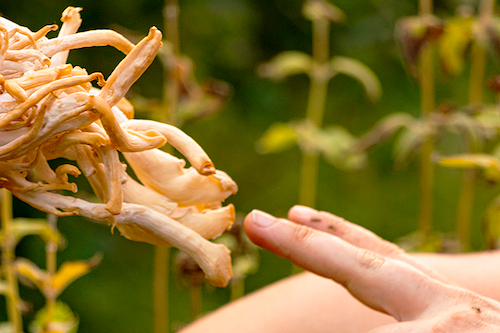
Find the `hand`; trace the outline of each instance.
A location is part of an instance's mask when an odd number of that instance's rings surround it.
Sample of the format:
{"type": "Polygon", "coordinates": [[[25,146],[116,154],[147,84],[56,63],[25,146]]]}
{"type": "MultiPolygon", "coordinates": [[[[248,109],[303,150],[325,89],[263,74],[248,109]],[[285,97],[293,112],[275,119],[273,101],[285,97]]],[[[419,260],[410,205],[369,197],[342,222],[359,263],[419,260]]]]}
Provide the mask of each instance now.
{"type": "Polygon", "coordinates": [[[344,286],[353,296],[371,308],[388,314],[401,322],[373,329],[370,333],[415,332],[500,332],[500,303],[479,295],[450,283],[438,273],[409,256],[401,249],[395,245],[382,239],[365,229],[326,212],[320,212],[304,206],[295,206],[289,212],[289,220],[276,218],[266,213],[256,210],[252,211],[245,219],[245,229],[252,242],[290,261],[299,266],[324,277],[330,278],[344,286]]]}

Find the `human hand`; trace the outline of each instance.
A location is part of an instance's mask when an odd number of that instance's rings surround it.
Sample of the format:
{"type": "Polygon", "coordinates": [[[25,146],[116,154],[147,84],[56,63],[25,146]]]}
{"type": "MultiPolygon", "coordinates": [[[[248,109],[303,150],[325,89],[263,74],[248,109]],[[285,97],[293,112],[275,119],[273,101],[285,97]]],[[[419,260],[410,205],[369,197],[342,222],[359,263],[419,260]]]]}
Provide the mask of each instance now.
{"type": "Polygon", "coordinates": [[[320,212],[304,206],[295,206],[288,213],[289,220],[276,218],[263,212],[255,210],[245,218],[245,228],[248,235],[254,243],[314,273],[334,280],[342,285],[356,298],[371,308],[391,315],[400,322],[371,330],[370,333],[411,332],[500,332],[500,303],[454,285],[450,283],[438,273],[409,256],[397,246],[382,239],[365,229],[326,212],[320,212]]]}

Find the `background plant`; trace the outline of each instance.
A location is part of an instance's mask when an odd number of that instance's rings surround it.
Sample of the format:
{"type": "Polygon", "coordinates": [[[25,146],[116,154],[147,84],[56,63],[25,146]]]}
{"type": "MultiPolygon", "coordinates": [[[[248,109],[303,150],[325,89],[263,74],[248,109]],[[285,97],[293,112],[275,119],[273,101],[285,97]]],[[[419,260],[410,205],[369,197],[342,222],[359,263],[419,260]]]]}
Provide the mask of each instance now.
{"type": "MultiPolygon", "coordinates": [[[[495,44],[496,18],[493,17],[494,1],[486,0],[479,3],[475,17],[473,7],[463,7],[457,11],[457,16],[441,20],[432,15],[433,1],[420,1],[420,16],[401,19],[397,26],[397,32],[406,64],[419,83],[421,92],[421,116],[418,120],[404,113],[398,113],[387,116],[382,120],[358,142],[358,149],[362,151],[386,138],[403,127],[394,144],[395,161],[398,165],[407,164],[410,157],[420,151],[420,220],[418,233],[406,239],[418,249],[430,251],[440,251],[444,246],[432,226],[432,216],[434,196],[434,171],[432,155],[435,151],[440,149],[439,142],[448,131],[456,132],[461,139],[456,145],[467,152],[477,153],[483,150],[486,144],[496,140],[497,122],[491,118],[496,116],[483,102],[483,93],[485,87],[486,49],[495,44]],[[450,101],[435,107],[435,84],[434,55],[438,55],[443,72],[449,75],[458,75],[464,68],[467,47],[471,45],[471,61],[467,104],[460,106],[450,101]],[[486,112],[490,117],[483,117],[486,112]]],[[[457,207],[456,233],[458,237],[458,248],[465,250],[470,249],[470,226],[472,215],[476,177],[474,169],[468,169],[463,172],[462,181],[457,207]]]]}
{"type": "Polygon", "coordinates": [[[28,301],[23,300],[20,296],[19,291],[18,279],[24,280],[28,284],[36,287],[42,294],[45,300],[44,306],[36,311],[34,319],[29,325],[29,331],[33,333],[68,332],[77,332],[79,320],[66,304],[56,300],[62,291],[73,281],[86,274],[100,262],[100,256],[95,256],[87,262],[81,261],[65,261],[58,270],[57,263],[57,248],[64,243],[64,239],[56,228],[57,217],[49,215],[47,220],[40,219],[12,218],[12,194],[4,188],[1,192],[1,225],[0,242],[2,254],[1,267],[3,274],[1,283],[2,294],[6,297],[7,315],[7,321],[0,324],[2,332],[23,332],[27,330],[23,326],[23,311],[27,312],[26,308],[30,306],[28,301]],[[45,242],[46,260],[46,269],[41,268],[27,258],[16,257],[15,250],[17,245],[25,236],[34,235],[39,237],[45,242]]]}

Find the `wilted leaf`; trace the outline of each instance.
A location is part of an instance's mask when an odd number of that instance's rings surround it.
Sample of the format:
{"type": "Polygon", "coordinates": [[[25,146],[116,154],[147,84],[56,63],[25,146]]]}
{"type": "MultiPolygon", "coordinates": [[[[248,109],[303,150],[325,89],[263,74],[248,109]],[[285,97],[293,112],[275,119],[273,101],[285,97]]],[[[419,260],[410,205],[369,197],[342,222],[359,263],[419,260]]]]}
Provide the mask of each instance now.
{"type": "Polygon", "coordinates": [[[500,196],[497,196],[493,201],[489,203],[483,215],[482,222],[483,226],[483,230],[485,239],[488,249],[492,249],[499,248],[500,232],[500,196]]]}
{"type": "Polygon", "coordinates": [[[449,167],[462,168],[480,168],[484,170],[484,176],[488,182],[496,183],[500,181],[500,160],[493,156],[485,154],[464,154],[447,157],[442,157],[438,158],[438,163],[443,166],[449,167]]]}
{"type": "Polygon", "coordinates": [[[458,130],[466,138],[466,142],[468,142],[470,151],[474,152],[480,150],[484,143],[483,137],[488,135],[487,129],[482,126],[476,119],[476,118],[462,112],[457,112],[448,116],[450,126],[458,130]]]}
{"type": "Polygon", "coordinates": [[[52,241],[59,245],[64,244],[64,239],[62,235],[57,231],[54,232],[45,219],[35,219],[17,218],[13,220],[13,233],[16,238],[16,242],[18,242],[24,237],[28,235],[37,235],[43,239],[46,242],[52,241]]]}
{"type": "Polygon", "coordinates": [[[372,101],[376,101],[381,98],[382,91],[380,82],[378,78],[374,72],[367,66],[359,61],[349,58],[340,56],[336,56],[331,59],[330,64],[330,68],[334,75],[340,73],[351,77],[359,81],[363,86],[369,99],[372,101]]]}
{"type": "Polygon", "coordinates": [[[20,278],[24,278],[35,285],[43,294],[45,291],[45,285],[48,281],[49,277],[48,273],[40,268],[35,264],[29,260],[25,258],[18,258],[15,263],[16,270],[20,277],[20,278]]]}
{"type": "Polygon", "coordinates": [[[428,138],[430,134],[429,130],[425,124],[415,122],[411,127],[407,127],[398,137],[395,142],[393,148],[395,163],[396,167],[402,167],[406,165],[410,160],[420,149],[423,143],[428,138]]]}
{"type": "Polygon", "coordinates": [[[490,20],[489,19],[489,24],[486,29],[486,30],[491,47],[496,51],[498,57],[500,54],[500,20],[495,17],[490,20]]]}
{"type": "Polygon", "coordinates": [[[437,18],[433,17],[432,19],[419,17],[406,17],[398,22],[396,26],[396,36],[401,46],[405,61],[409,66],[410,71],[414,76],[418,76],[418,61],[421,50],[424,45],[430,42],[438,40],[443,30],[443,26],[437,18]]]}
{"type": "Polygon", "coordinates": [[[312,68],[312,60],[310,56],[302,52],[296,51],[286,51],[279,54],[270,61],[259,66],[258,71],[261,76],[275,80],[281,80],[289,76],[300,74],[309,74],[312,68]]]}
{"type": "Polygon", "coordinates": [[[365,151],[374,145],[380,143],[392,135],[401,128],[410,126],[415,120],[412,116],[406,113],[394,113],[396,114],[391,114],[383,118],[375,124],[376,125],[356,141],[356,151],[365,151]]]}
{"type": "Polygon", "coordinates": [[[455,75],[460,73],[464,66],[464,55],[468,45],[473,41],[472,27],[474,23],[474,18],[470,17],[454,17],[445,23],[443,33],[439,41],[439,52],[444,69],[448,72],[455,75]]]}
{"type": "Polygon", "coordinates": [[[56,302],[52,318],[48,318],[46,307],[42,308],[36,315],[35,318],[29,327],[30,333],[76,333],[78,329],[79,321],[72,311],[69,306],[62,302],[56,302]]]}
{"type": "Polygon", "coordinates": [[[463,154],[446,157],[441,157],[438,159],[438,163],[443,166],[459,168],[481,168],[485,169],[488,168],[492,168],[500,170],[500,161],[495,157],[485,154],[463,154]]]}
{"type": "Polygon", "coordinates": [[[257,150],[262,153],[274,153],[285,150],[293,146],[297,143],[297,135],[295,127],[288,123],[273,123],[264,134],[257,144],[257,150]]]}
{"type": "Polygon", "coordinates": [[[96,255],[87,261],[68,261],[63,263],[58,271],[54,276],[51,282],[51,285],[55,293],[55,295],[59,295],[70,283],[89,272],[99,264],[102,258],[102,255],[96,255]]]}

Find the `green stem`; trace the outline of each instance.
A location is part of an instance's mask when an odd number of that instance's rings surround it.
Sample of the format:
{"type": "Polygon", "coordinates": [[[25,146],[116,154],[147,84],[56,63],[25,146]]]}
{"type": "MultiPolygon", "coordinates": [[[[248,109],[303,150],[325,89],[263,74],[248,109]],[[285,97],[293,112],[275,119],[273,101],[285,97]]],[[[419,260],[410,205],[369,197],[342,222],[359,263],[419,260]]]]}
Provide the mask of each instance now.
{"type": "MultiPolygon", "coordinates": [[[[434,167],[431,158],[432,153],[434,149],[434,138],[430,137],[422,144],[421,155],[421,163],[420,170],[421,174],[420,185],[420,205],[419,228],[423,236],[423,243],[427,241],[432,231],[433,197],[434,171],[434,167]]],[[[424,120],[428,120],[434,110],[435,106],[434,68],[433,61],[433,52],[432,45],[424,45],[421,52],[420,57],[421,61],[420,66],[421,109],[422,116],[424,120]]],[[[432,14],[432,0],[420,0],[420,15],[424,17],[432,14]]]]}
{"type": "MultiPolygon", "coordinates": [[[[312,25],[313,43],[313,67],[310,76],[311,81],[307,107],[305,118],[306,123],[310,124],[317,128],[321,128],[322,126],[327,96],[328,83],[329,79],[327,65],[330,55],[330,42],[329,44],[331,22],[327,19],[323,17],[314,20],[312,25]]],[[[319,169],[319,152],[312,150],[304,150],[302,154],[302,160],[299,193],[299,204],[311,207],[315,207],[316,203],[318,175],[319,169]]],[[[292,269],[292,274],[300,273],[303,270],[293,264],[292,269]]]]}
{"type": "MultiPolygon", "coordinates": [[[[178,96],[178,86],[174,76],[174,72],[176,65],[176,58],[180,52],[179,33],[178,25],[179,7],[177,0],[165,0],[164,10],[163,14],[165,34],[166,39],[170,42],[173,48],[174,56],[164,55],[170,59],[163,59],[164,68],[163,81],[163,106],[166,111],[163,121],[175,126],[177,122],[175,109],[176,111],[178,96]]],[[[154,293],[153,297],[154,307],[154,333],[160,333],[169,332],[169,296],[168,298],[169,270],[170,248],[156,245],[155,250],[153,287],[154,293]]],[[[170,151],[168,152],[173,153],[173,149],[169,145],[170,151]]]]}
{"type": "Polygon", "coordinates": [[[430,15],[432,15],[433,11],[433,0],[420,0],[419,3],[419,12],[421,16],[430,15]]]}
{"type": "Polygon", "coordinates": [[[168,304],[168,292],[169,270],[169,266],[170,248],[161,246],[155,246],[154,273],[154,279],[153,284],[154,296],[154,333],[164,333],[169,331],[168,304]]]}
{"type": "Polygon", "coordinates": [[[230,286],[231,290],[230,291],[230,301],[234,301],[244,296],[245,294],[245,279],[240,277],[233,277],[231,280],[230,286]]]}
{"type": "MultiPolygon", "coordinates": [[[[48,240],[46,247],[46,268],[49,275],[51,279],[55,276],[57,268],[57,244],[52,240],[48,240]]],[[[54,320],[55,306],[56,299],[52,290],[45,295],[46,299],[47,317],[47,323],[51,324],[54,320]]],[[[48,222],[50,229],[51,227],[52,234],[56,234],[57,222],[57,216],[50,214],[48,216],[48,222]]]]}
{"type": "Polygon", "coordinates": [[[177,59],[180,54],[179,27],[178,19],[180,8],[178,4],[178,0],[166,0],[164,8],[164,16],[165,38],[171,45],[173,49],[173,54],[169,54],[165,53],[163,61],[164,67],[164,75],[163,80],[164,84],[163,95],[163,103],[166,114],[163,120],[168,123],[174,125],[177,123],[176,110],[179,94],[179,89],[177,80],[175,75],[177,64],[177,59]]]}
{"type": "Polygon", "coordinates": [[[473,210],[474,194],[476,179],[476,170],[472,169],[467,169],[463,171],[461,188],[458,202],[456,227],[460,243],[461,250],[466,251],[470,249],[470,228],[473,210]]]}
{"type": "Polygon", "coordinates": [[[191,284],[190,289],[191,311],[191,315],[192,321],[196,320],[200,315],[202,311],[202,284],[196,283],[198,284],[191,284]]]}
{"type": "MultiPolygon", "coordinates": [[[[476,179],[476,171],[473,169],[466,169],[463,173],[460,193],[457,210],[457,231],[462,250],[470,250],[470,227],[473,211],[474,194],[476,179]]],[[[472,56],[469,89],[469,104],[472,109],[479,109],[483,103],[484,80],[486,63],[486,53],[481,40],[475,40],[472,46],[472,56]]],[[[493,15],[495,2],[494,0],[483,0],[479,8],[480,22],[483,27],[486,26],[493,15]]],[[[469,144],[469,152],[474,153],[477,149],[471,141],[469,144]]]]}
{"type": "Polygon", "coordinates": [[[7,311],[9,321],[12,325],[12,331],[16,333],[22,332],[22,320],[18,287],[18,283],[14,266],[15,254],[15,240],[12,231],[12,195],[10,191],[5,188],[1,188],[1,223],[4,236],[4,240],[1,245],[2,251],[2,265],[8,286],[8,290],[6,295],[7,311]]]}
{"type": "Polygon", "coordinates": [[[484,48],[481,44],[481,42],[475,41],[472,46],[472,56],[470,77],[469,90],[469,102],[470,106],[474,109],[480,108],[483,102],[484,77],[485,73],[486,59],[486,53],[484,48]]]}
{"type": "MultiPolygon", "coordinates": [[[[316,128],[321,128],[324,114],[327,95],[328,81],[328,76],[325,69],[329,56],[329,47],[330,21],[325,18],[321,18],[313,21],[313,56],[314,64],[312,72],[310,75],[311,81],[309,96],[305,119],[307,123],[313,124],[316,128]]],[[[301,179],[299,194],[299,203],[307,206],[314,207],[316,203],[317,183],[319,163],[319,154],[315,151],[304,151],[302,156],[301,179]]]]}

